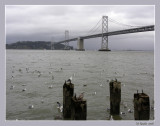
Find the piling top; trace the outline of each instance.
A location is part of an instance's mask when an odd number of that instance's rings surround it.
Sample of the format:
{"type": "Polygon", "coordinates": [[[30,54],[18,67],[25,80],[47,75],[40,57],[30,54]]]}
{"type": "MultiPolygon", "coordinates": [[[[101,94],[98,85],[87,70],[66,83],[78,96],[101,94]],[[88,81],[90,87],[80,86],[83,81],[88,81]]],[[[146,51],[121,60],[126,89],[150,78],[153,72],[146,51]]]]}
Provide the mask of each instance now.
{"type": "Polygon", "coordinates": [[[140,97],[149,97],[147,94],[143,93],[142,93],[138,95],[140,95],[140,97]]]}
{"type": "Polygon", "coordinates": [[[121,89],[121,82],[120,82],[116,80],[112,80],[109,84],[110,84],[110,87],[112,87],[116,88],[121,89]]]}
{"type": "Polygon", "coordinates": [[[70,83],[72,82],[66,82],[66,80],[63,86],[63,89],[65,87],[70,88],[74,88],[74,84],[70,83]]]}
{"type": "Polygon", "coordinates": [[[134,95],[134,99],[138,99],[137,100],[141,98],[142,99],[146,100],[147,102],[149,100],[149,96],[147,94],[143,93],[135,93],[134,95]]]}
{"type": "Polygon", "coordinates": [[[147,94],[143,93],[135,93],[134,96],[135,98],[139,97],[140,98],[145,98],[149,97],[147,94]]]}
{"type": "Polygon", "coordinates": [[[71,98],[73,99],[72,100],[77,103],[79,102],[84,103],[87,101],[84,99],[79,99],[75,96],[71,98]]]}

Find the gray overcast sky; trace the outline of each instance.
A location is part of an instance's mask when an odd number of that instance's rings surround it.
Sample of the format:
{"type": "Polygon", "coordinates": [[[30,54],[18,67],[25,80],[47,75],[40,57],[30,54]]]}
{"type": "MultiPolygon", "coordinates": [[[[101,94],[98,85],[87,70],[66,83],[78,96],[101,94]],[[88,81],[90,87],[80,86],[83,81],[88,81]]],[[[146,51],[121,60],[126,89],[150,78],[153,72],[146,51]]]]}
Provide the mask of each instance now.
{"type": "MultiPolygon", "coordinates": [[[[65,40],[64,30],[69,30],[70,38],[77,36],[82,36],[88,34],[93,34],[101,32],[101,22],[94,28],[98,30],[91,30],[97,23],[102,17],[104,15],[108,16],[110,20],[114,20],[122,24],[126,24],[134,26],[139,26],[154,25],[154,6],[120,6],[122,5],[114,6],[78,6],[63,6],[41,5],[6,5],[6,42],[9,43],[20,41],[27,41],[25,40],[37,41],[42,40],[47,41],[51,41],[54,37],[54,41],[65,40]]],[[[132,34],[113,36],[109,37],[109,48],[114,49],[127,49],[150,50],[154,49],[154,31],[150,32],[132,34]]],[[[93,39],[85,40],[85,49],[99,49],[101,45],[101,38],[97,38],[93,39]]],[[[120,30],[130,28],[123,25],[118,25],[110,21],[109,22],[109,31],[120,30]]],[[[70,45],[72,45],[76,48],[77,42],[71,42],[70,45]]]]}

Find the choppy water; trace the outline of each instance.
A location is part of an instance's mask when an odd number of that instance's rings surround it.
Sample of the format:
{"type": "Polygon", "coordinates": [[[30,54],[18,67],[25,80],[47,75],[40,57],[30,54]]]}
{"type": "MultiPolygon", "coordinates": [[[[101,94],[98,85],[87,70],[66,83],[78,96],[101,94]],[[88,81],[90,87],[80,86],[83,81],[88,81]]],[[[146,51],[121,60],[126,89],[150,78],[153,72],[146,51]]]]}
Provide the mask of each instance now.
{"type": "MultiPolygon", "coordinates": [[[[6,119],[9,120],[54,120],[56,116],[61,115],[61,114],[57,109],[57,101],[63,103],[63,96],[62,88],[64,83],[68,78],[72,76],[73,78],[72,82],[75,86],[74,92],[78,95],[82,92],[85,92],[84,99],[87,99],[87,120],[108,120],[110,115],[106,108],[110,108],[109,95],[109,83],[107,80],[115,79],[116,78],[122,83],[121,90],[121,99],[123,103],[129,105],[126,109],[122,103],[121,105],[121,111],[126,113],[126,115],[120,115],[120,117],[114,117],[115,119],[122,118],[122,120],[134,120],[134,113],[128,113],[128,108],[133,109],[133,94],[137,92],[138,89],[140,93],[142,90],[150,96],[150,105],[154,107],[154,52],[132,51],[113,51],[109,52],[87,51],[62,51],[40,50],[7,50],[6,53],[6,119]],[[34,105],[34,109],[28,109],[29,105],[34,105]],[[10,88],[12,84],[15,88],[11,89],[10,88]],[[53,84],[53,88],[47,88],[53,84]],[[22,91],[25,87],[27,91],[22,91]],[[44,103],[40,102],[44,99],[44,103]],[[28,73],[26,68],[29,68],[28,73]],[[40,71],[41,75],[37,72],[40,71]],[[85,87],[82,85],[87,85],[85,87]],[[96,92],[96,95],[93,93],[96,92]]],[[[153,120],[154,118],[154,112],[155,111],[151,110],[150,119],[153,120]]]]}

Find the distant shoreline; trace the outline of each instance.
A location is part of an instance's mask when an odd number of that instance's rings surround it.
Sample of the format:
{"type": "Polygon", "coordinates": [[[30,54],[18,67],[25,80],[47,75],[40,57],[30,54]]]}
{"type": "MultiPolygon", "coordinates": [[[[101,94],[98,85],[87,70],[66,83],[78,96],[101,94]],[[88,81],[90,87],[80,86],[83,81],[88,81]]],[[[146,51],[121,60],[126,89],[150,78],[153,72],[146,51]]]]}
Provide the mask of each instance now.
{"type": "MultiPolygon", "coordinates": [[[[42,50],[46,51],[44,50],[50,51],[48,50],[53,51],[76,51],[76,49],[69,50],[59,49],[52,50],[50,49],[10,49],[12,48],[8,49],[6,47],[6,50],[42,50]]],[[[149,52],[154,52],[154,50],[111,50],[110,52],[123,51],[131,52],[134,51],[140,51],[138,52],[142,51],[140,52],[144,51],[149,52]]],[[[97,51],[98,53],[98,50],[84,50],[87,51],[97,51]]]]}

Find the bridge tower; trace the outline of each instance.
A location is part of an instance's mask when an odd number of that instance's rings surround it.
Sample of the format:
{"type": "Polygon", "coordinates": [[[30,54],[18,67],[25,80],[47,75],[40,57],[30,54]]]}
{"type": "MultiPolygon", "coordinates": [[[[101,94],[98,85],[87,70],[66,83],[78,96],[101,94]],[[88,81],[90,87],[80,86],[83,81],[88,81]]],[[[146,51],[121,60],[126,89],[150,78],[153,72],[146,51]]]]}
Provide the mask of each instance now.
{"type": "Polygon", "coordinates": [[[69,31],[67,30],[65,30],[65,41],[66,39],[64,50],[69,50],[70,49],[69,46],[69,40],[68,42],[69,38],[69,31]]]}
{"type": "Polygon", "coordinates": [[[98,51],[110,51],[108,48],[108,36],[104,36],[104,33],[108,33],[108,16],[103,16],[102,19],[102,38],[101,49],[98,51]]]}
{"type": "Polygon", "coordinates": [[[51,50],[52,50],[56,49],[54,47],[54,38],[52,36],[51,41],[51,50]]]}

